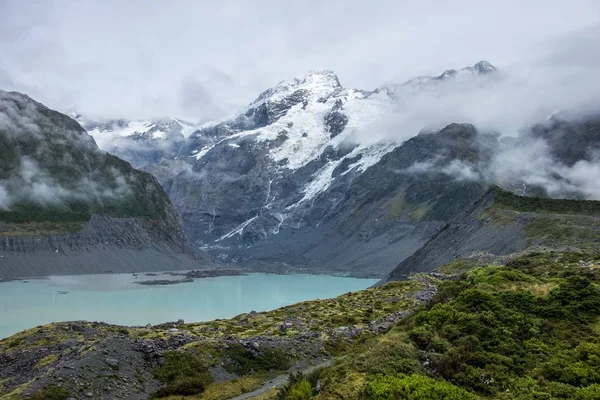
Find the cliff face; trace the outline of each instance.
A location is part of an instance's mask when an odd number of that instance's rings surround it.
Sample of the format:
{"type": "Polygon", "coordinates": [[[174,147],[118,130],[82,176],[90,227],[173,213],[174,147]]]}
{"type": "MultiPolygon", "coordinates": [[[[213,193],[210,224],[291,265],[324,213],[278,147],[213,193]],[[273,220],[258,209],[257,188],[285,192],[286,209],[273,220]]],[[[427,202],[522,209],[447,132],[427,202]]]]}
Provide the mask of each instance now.
{"type": "Polygon", "coordinates": [[[180,218],[161,186],[152,175],[137,170],[123,160],[99,150],[94,140],[74,119],[50,109],[20,93],[0,91],[0,277],[62,273],[175,269],[194,265],[190,256],[174,257],[172,262],[168,262],[168,256],[190,254],[180,224],[180,218]],[[136,254],[157,254],[165,250],[167,259],[148,257],[136,258],[136,254]]]}

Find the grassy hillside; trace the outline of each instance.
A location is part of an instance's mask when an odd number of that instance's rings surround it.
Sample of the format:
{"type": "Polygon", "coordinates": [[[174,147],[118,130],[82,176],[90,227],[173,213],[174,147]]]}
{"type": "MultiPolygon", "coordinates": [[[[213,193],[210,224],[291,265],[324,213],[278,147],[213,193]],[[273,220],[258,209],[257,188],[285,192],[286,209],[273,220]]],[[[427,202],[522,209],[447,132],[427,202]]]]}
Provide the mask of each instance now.
{"type": "Polygon", "coordinates": [[[288,388],[287,394],[308,386],[317,399],[594,399],[600,398],[600,257],[571,253],[538,253],[521,257],[504,266],[488,266],[471,269],[455,281],[441,283],[438,293],[431,303],[400,322],[386,334],[355,346],[346,352],[346,357],[335,365],[319,372],[320,391],[316,392],[315,377],[309,377],[288,388]]]}
{"type": "Polygon", "coordinates": [[[529,212],[553,214],[572,214],[595,215],[600,215],[600,201],[593,201],[570,199],[559,199],[536,197],[531,197],[519,196],[494,186],[495,198],[495,207],[522,212],[529,212]]]}

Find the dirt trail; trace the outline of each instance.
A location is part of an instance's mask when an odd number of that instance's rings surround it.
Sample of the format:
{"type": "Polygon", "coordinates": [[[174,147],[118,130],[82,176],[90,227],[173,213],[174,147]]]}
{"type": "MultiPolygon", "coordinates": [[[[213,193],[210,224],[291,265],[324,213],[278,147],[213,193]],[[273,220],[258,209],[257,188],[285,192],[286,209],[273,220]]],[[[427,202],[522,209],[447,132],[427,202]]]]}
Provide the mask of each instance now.
{"type": "MultiPolygon", "coordinates": [[[[250,399],[254,397],[258,396],[267,392],[273,388],[278,388],[286,384],[288,381],[289,374],[283,374],[285,375],[280,375],[272,379],[259,388],[251,392],[245,393],[241,395],[231,398],[230,400],[239,400],[250,399]]],[[[309,374],[314,371],[320,368],[326,367],[332,364],[335,360],[329,360],[319,364],[309,367],[300,371],[303,375],[309,374]]]]}

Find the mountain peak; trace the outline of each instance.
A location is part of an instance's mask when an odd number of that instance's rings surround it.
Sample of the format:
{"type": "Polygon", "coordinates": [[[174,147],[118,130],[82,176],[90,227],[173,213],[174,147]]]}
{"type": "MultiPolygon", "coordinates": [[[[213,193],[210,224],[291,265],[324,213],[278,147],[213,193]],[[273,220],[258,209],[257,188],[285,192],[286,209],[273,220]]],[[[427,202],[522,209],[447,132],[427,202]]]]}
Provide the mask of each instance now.
{"type": "Polygon", "coordinates": [[[71,107],[70,109],[66,111],[66,115],[78,121],[82,119],[83,117],[83,115],[81,111],[76,107],[71,107]]]}
{"type": "Polygon", "coordinates": [[[480,74],[484,74],[496,71],[498,69],[497,68],[487,61],[483,60],[476,63],[472,68],[480,74]]]}
{"type": "Polygon", "coordinates": [[[487,61],[483,60],[473,65],[462,68],[458,70],[454,69],[449,69],[436,76],[421,76],[411,79],[400,85],[393,85],[387,86],[393,88],[392,92],[396,92],[398,87],[407,87],[413,89],[418,89],[433,84],[445,81],[451,81],[457,79],[470,79],[477,76],[490,74],[496,72],[497,68],[487,61]]]}
{"type": "Polygon", "coordinates": [[[309,70],[305,75],[299,78],[295,78],[281,81],[275,87],[268,89],[260,94],[258,98],[249,105],[256,106],[268,101],[278,102],[295,92],[301,90],[308,92],[309,95],[319,98],[327,97],[336,91],[342,88],[338,78],[334,72],[330,70],[309,70]]]}
{"type": "Polygon", "coordinates": [[[295,79],[303,83],[324,84],[329,85],[335,87],[342,87],[337,76],[333,71],[329,70],[309,70],[305,76],[300,79],[297,78],[295,79]]]}
{"type": "Polygon", "coordinates": [[[445,72],[436,78],[439,80],[448,78],[467,77],[485,75],[493,73],[498,69],[488,62],[484,60],[478,62],[472,66],[468,66],[463,68],[458,71],[450,70],[445,72]],[[454,73],[450,75],[445,74],[450,71],[454,71],[454,73]]]}

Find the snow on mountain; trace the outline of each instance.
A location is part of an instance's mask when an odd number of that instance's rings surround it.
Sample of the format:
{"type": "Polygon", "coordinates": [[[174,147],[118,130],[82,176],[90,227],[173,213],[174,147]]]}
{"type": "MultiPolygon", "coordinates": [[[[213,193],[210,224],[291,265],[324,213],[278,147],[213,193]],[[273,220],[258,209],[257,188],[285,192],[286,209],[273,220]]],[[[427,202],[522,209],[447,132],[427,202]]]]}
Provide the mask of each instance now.
{"type": "Polygon", "coordinates": [[[172,117],[150,120],[138,120],[130,121],[122,119],[112,120],[89,120],[79,114],[77,120],[97,141],[102,149],[102,144],[110,144],[111,141],[116,138],[130,137],[140,139],[168,139],[176,136],[189,137],[198,127],[194,124],[172,117]]]}
{"type": "Polygon", "coordinates": [[[94,119],[86,117],[76,108],[70,110],[68,114],[79,122],[94,138],[100,148],[127,160],[137,167],[160,161],[165,158],[171,159],[175,157],[178,150],[186,139],[197,129],[197,125],[174,117],[145,120],[105,119],[94,119]]]}
{"type": "Polygon", "coordinates": [[[303,77],[283,81],[260,94],[241,114],[244,118],[210,124],[200,128],[194,135],[199,138],[213,136],[215,130],[219,131],[217,138],[191,150],[191,156],[200,161],[218,146],[224,144],[235,146],[237,141],[250,137],[257,143],[273,143],[266,154],[278,168],[297,170],[319,157],[328,147],[336,151],[343,147],[352,146],[351,151],[337,159],[331,160],[314,173],[313,179],[301,189],[304,195],[300,202],[308,201],[328,188],[333,180],[332,172],[346,160],[360,158],[350,166],[360,172],[376,163],[387,153],[399,144],[399,140],[379,140],[383,135],[373,131],[366,135],[375,138],[371,143],[363,134],[359,143],[356,138],[357,133],[378,129],[373,123],[396,111],[395,103],[402,94],[398,87],[422,88],[442,81],[477,77],[495,71],[495,67],[484,60],[472,66],[457,70],[448,70],[436,77],[418,77],[396,87],[388,87],[384,90],[366,91],[343,88],[335,74],[330,70],[310,71],[303,77]],[[267,123],[252,124],[248,117],[258,115],[262,107],[267,115],[267,123]]]}
{"type": "MultiPolygon", "coordinates": [[[[198,161],[214,147],[222,143],[232,143],[245,137],[252,137],[259,143],[279,140],[278,146],[273,146],[267,154],[275,163],[282,164],[287,169],[298,169],[320,155],[326,147],[331,146],[336,149],[349,143],[357,131],[379,117],[385,112],[393,110],[390,99],[380,96],[376,93],[342,88],[337,77],[330,71],[310,71],[305,77],[283,81],[273,88],[264,92],[243,111],[242,115],[254,115],[260,107],[275,109],[279,115],[269,124],[265,126],[261,124],[253,129],[233,128],[230,133],[213,144],[195,149],[192,154],[198,161]]],[[[202,126],[194,135],[199,137],[205,136],[207,131],[215,128],[211,125],[205,130],[202,126]]],[[[237,121],[221,124],[235,126],[237,121]]],[[[363,150],[369,146],[358,146],[363,150]]]]}
{"type": "Polygon", "coordinates": [[[304,91],[308,97],[319,99],[325,99],[337,91],[342,89],[338,78],[331,70],[310,70],[304,77],[281,81],[274,87],[267,90],[260,94],[258,98],[251,103],[249,107],[257,107],[268,101],[273,102],[281,101],[296,91],[304,91]]]}
{"type": "Polygon", "coordinates": [[[471,80],[476,81],[477,78],[483,78],[492,76],[498,69],[487,61],[483,60],[471,66],[465,67],[458,70],[452,69],[446,70],[439,75],[435,76],[420,76],[409,80],[401,84],[395,84],[383,86],[378,90],[386,91],[393,97],[405,95],[415,91],[421,90],[434,89],[440,85],[456,81],[466,81],[471,80]]]}
{"type": "MultiPolygon", "coordinates": [[[[144,163],[146,169],[157,177],[182,215],[188,236],[201,249],[214,252],[217,257],[234,262],[243,260],[255,253],[267,254],[283,247],[267,244],[286,240],[292,231],[321,229],[345,204],[354,181],[403,143],[400,135],[388,135],[380,122],[398,110],[399,96],[410,96],[412,90],[424,90],[443,81],[452,81],[463,75],[477,78],[496,70],[489,63],[481,62],[458,71],[449,70],[436,77],[420,77],[400,85],[388,86],[371,91],[344,88],[335,74],[329,70],[310,71],[303,77],[283,81],[263,92],[236,116],[198,126],[191,132],[181,133],[182,139],[176,146],[156,154],[149,148],[128,155],[122,151],[117,155],[136,163],[144,163]]],[[[122,150],[122,137],[139,139],[130,143],[159,145],[165,130],[155,121],[116,121],[109,126],[98,124],[90,132],[97,138],[109,133],[111,150],[122,150]]],[[[173,135],[171,128],[166,135],[173,135]]]]}

